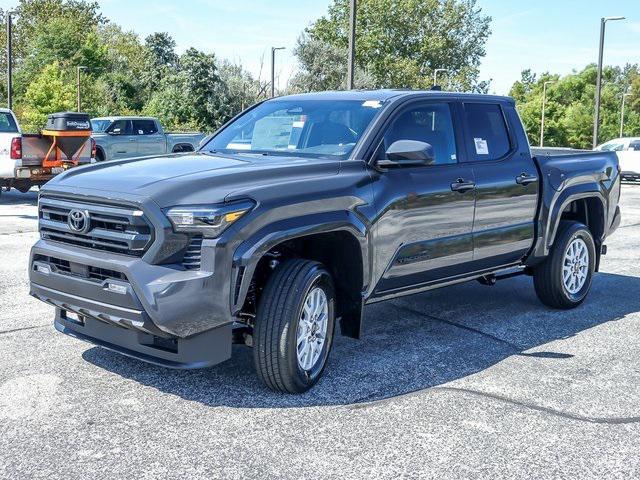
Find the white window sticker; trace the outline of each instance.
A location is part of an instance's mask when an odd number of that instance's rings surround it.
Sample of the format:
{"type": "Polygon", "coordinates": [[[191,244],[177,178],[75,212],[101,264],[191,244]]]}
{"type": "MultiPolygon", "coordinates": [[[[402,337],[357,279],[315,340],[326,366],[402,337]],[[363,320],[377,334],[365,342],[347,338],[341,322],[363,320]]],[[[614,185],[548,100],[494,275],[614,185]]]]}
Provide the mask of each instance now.
{"type": "Polygon", "coordinates": [[[488,145],[486,140],[481,138],[474,138],[475,148],[477,154],[480,155],[487,155],[489,154],[488,145]]]}
{"type": "Polygon", "coordinates": [[[364,102],[363,102],[362,106],[365,107],[375,108],[379,108],[383,105],[382,104],[379,100],[368,100],[364,102]]]}

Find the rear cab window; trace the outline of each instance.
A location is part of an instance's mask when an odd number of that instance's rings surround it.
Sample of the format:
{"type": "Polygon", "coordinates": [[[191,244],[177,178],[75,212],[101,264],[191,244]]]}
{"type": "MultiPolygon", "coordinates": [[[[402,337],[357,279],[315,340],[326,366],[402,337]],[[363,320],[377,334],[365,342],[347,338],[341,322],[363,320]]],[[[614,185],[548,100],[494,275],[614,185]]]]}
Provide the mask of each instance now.
{"type": "Polygon", "coordinates": [[[512,144],[504,113],[499,104],[483,103],[463,103],[463,115],[466,127],[466,142],[470,161],[493,161],[502,159],[512,150],[512,144]]]}
{"type": "Polygon", "coordinates": [[[18,133],[18,127],[13,117],[10,113],[6,112],[2,112],[0,115],[0,133],[18,133]]]}

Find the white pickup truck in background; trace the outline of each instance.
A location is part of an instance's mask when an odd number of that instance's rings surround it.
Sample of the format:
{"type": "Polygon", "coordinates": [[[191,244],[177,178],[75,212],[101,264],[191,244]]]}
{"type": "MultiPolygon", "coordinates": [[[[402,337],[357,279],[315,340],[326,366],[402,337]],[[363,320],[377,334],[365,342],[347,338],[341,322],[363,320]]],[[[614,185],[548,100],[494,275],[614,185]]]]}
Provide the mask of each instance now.
{"type": "Polygon", "coordinates": [[[51,139],[39,134],[23,134],[15,115],[10,109],[0,108],[0,192],[3,190],[7,191],[13,188],[25,193],[35,186],[41,186],[56,175],[75,165],[91,163],[94,157],[95,141],[88,142],[77,152],[76,163],[63,162],[58,166],[44,167],[43,162],[51,146],[51,139]]]}
{"type": "Polygon", "coordinates": [[[159,120],[153,117],[120,116],[95,118],[91,120],[93,135],[97,145],[96,157],[97,161],[129,158],[195,151],[205,134],[199,133],[169,133],[165,132],[159,120]]]}

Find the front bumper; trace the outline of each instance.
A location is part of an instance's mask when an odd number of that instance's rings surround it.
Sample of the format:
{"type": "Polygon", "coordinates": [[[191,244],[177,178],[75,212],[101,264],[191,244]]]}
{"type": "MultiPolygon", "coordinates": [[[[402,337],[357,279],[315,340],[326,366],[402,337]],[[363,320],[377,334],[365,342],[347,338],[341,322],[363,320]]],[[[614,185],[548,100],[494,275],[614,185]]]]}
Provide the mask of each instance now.
{"type": "Polygon", "coordinates": [[[31,285],[31,295],[56,307],[55,328],[64,333],[142,360],[174,368],[196,368],[212,365],[230,358],[233,320],[230,315],[215,315],[222,310],[211,290],[214,284],[212,271],[185,270],[175,265],[152,265],[138,258],[87,249],[41,239],[32,247],[29,273],[31,285]],[[89,277],[87,267],[91,267],[100,274],[89,277]]]}
{"type": "Polygon", "coordinates": [[[231,357],[231,345],[232,329],[231,325],[225,325],[186,339],[178,338],[163,338],[132,329],[128,329],[89,317],[77,316],[74,320],[63,308],[56,308],[55,328],[62,333],[136,359],[165,367],[179,369],[191,369],[208,367],[223,362],[231,357]]]}

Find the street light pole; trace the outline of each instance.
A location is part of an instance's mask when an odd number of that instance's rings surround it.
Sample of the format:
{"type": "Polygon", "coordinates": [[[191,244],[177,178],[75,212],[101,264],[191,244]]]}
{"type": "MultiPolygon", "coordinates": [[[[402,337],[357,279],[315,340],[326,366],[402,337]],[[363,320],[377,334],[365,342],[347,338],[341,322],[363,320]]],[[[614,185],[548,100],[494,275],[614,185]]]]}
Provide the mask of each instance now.
{"type": "Polygon", "coordinates": [[[80,74],[81,70],[85,70],[88,68],[84,66],[78,66],[76,67],[77,71],[77,111],[80,112],[81,110],[81,93],[80,74]]]}
{"type": "Polygon", "coordinates": [[[350,90],[354,89],[355,52],[356,14],[356,0],[350,0],[350,20],[349,27],[348,50],[347,80],[347,89],[350,90]]]}
{"type": "Polygon", "coordinates": [[[286,48],[284,47],[271,47],[271,97],[272,99],[275,95],[275,54],[276,50],[282,50],[286,48]]]}
{"type": "Polygon", "coordinates": [[[624,129],[624,123],[625,103],[625,98],[632,95],[630,94],[632,93],[623,93],[622,97],[621,112],[620,128],[619,137],[621,138],[623,137],[624,129]]]}
{"type": "Polygon", "coordinates": [[[546,81],[543,85],[543,96],[542,103],[541,120],[540,143],[540,147],[544,147],[544,130],[545,116],[546,100],[546,96],[547,86],[556,82],[554,81],[546,81]]]}
{"type": "Polygon", "coordinates": [[[447,69],[442,68],[438,68],[434,70],[433,79],[433,84],[434,86],[437,85],[437,76],[439,72],[446,72],[449,70],[447,69]]]}
{"type": "Polygon", "coordinates": [[[614,17],[601,17],[599,51],[597,71],[597,75],[595,99],[595,110],[593,134],[593,148],[595,149],[598,144],[599,127],[600,119],[601,83],[602,85],[603,54],[606,22],[611,21],[622,20],[626,18],[622,16],[618,16],[614,17]]]}
{"type": "Polygon", "coordinates": [[[10,10],[7,14],[6,36],[7,38],[7,108],[12,109],[12,13],[10,10]]]}

